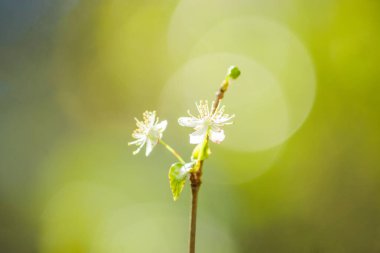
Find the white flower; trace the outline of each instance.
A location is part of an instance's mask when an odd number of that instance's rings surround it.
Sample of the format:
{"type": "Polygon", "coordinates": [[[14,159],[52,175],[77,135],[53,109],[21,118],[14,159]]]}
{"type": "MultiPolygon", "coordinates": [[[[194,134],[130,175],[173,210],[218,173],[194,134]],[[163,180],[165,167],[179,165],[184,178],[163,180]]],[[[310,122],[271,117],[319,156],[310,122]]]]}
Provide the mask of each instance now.
{"type": "MultiPolygon", "coordinates": [[[[208,102],[200,101],[200,103],[196,105],[199,113],[198,117],[193,116],[188,110],[189,117],[182,117],[178,119],[178,123],[182,126],[195,128],[193,129],[197,130],[190,135],[190,144],[198,144],[202,142],[206,137],[208,135],[211,141],[219,144],[224,140],[225,136],[224,131],[220,128],[226,125],[234,123],[230,120],[236,115],[230,115],[224,114],[224,107],[219,104],[214,113],[209,109],[208,102]]],[[[213,106],[210,107],[213,108],[213,106]]]]}
{"type": "Polygon", "coordinates": [[[143,147],[146,143],[146,151],[145,153],[147,157],[151,152],[154,147],[162,137],[163,133],[167,126],[167,121],[165,120],[158,123],[159,119],[158,116],[156,119],[156,113],[154,110],[153,112],[145,111],[143,114],[143,121],[139,121],[136,117],[136,124],[138,128],[133,132],[132,137],[138,140],[136,140],[128,143],[128,145],[135,145],[140,146],[133,153],[134,155],[138,153],[143,147]]]}

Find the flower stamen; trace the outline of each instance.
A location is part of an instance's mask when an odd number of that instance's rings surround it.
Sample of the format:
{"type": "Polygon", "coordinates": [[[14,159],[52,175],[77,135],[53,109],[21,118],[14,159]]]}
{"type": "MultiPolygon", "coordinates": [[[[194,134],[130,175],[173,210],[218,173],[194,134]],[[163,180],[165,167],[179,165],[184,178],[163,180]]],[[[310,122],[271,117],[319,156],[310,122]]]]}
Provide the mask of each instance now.
{"type": "Polygon", "coordinates": [[[190,117],[182,117],[177,120],[181,126],[190,127],[194,128],[196,131],[190,134],[190,143],[194,144],[198,144],[202,142],[209,135],[210,140],[216,143],[219,143],[224,140],[225,137],[224,132],[221,127],[232,124],[231,119],[235,116],[233,115],[224,114],[225,108],[224,104],[222,107],[219,102],[216,108],[214,108],[215,102],[212,103],[211,110],[207,101],[202,101],[202,99],[199,103],[195,103],[199,116],[195,116],[189,111],[187,112],[190,117]]]}

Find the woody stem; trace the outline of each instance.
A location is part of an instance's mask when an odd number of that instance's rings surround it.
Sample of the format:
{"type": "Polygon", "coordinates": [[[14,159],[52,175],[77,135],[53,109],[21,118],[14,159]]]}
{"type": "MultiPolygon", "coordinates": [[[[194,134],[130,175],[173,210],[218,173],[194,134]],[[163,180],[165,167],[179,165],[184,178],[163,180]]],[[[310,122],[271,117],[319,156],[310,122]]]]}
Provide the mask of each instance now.
{"type": "MultiPolygon", "coordinates": [[[[190,178],[192,193],[191,211],[190,222],[190,232],[189,249],[189,253],[195,253],[195,247],[196,229],[197,217],[198,195],[202,180],[201,181],[203,165],[204,160],[199,160],[199,165],[198,170],[190,174],[190,178]]],[[[216,94],[216,97],[212,109],[212,114],[214,114],[218,107],[220,102],[223,98],[224,94],[227,90],[229,83],[229,77],[226,77],[223,81],[221,85],[216,94]]],[[[206,144],[208,141],[208,134],[206,137],[206,144]]]]}

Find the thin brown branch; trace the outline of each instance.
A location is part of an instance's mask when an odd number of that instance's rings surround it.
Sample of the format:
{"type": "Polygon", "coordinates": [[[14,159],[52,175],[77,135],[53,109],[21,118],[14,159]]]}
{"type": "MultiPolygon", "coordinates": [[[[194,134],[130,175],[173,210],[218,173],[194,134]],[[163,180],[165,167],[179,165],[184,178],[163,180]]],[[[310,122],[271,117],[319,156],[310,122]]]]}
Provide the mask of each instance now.
{"type": "Polygon", "coordinates": [[[190,231],[189,252],[191,253],[195,253],[195,249],[196,229],[197,214],[198,196],[199,190],[202,182],[201,179],[202,173],[203,161],[200,161],[200,166],[198,170],[190,175],[191,186],[192,194],[192,199],[191,218],[190,231]]]}
{"type": "MultiPolygon", "coordinates": [[[[203,165],[204,160],[200,160],[199,168],[197,171],[190,174],[190,178],[192,193],[192,202],[191,213],[190,232],[189,249],[189,253],[195,253],[196,230],[197,217],[198,195],[202,180],[201,181],[203,165]]],[[[223,98],[225,93],[227,90],[229,83],[228,77],[222,83],[219,89],[216,93],[216,97],[213,103],[212,114],[216,111],[218,107],[220,102],[223,98]]]]}

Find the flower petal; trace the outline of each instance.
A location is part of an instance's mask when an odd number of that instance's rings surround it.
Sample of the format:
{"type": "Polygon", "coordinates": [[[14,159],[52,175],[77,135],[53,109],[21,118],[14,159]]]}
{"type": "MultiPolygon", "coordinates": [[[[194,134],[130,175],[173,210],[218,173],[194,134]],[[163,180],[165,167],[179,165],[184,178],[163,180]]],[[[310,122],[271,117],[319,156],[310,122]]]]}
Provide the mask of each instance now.
{"type": "Polygon", "coordinates": [[[154,146],[152,141],[149,139],[148,139],[146,143],[146,151],[145,155],[148,156],[151,152],[153,150],[153,146],[154,146]]]}
{"type": "Polygon", "coordinates": [[[218,144],[222,142],[225,138],[225,135],[223,130],[217,132],[217,131],[210,130],[209,136],[211,141],[218,144]]]}
{"type": "Polygon", "coordinates": [[[186,127],[195,127],[200,124],[201,124],[201,121],[200,120],[193,117],[180,117],[178,120],[179,125],[186,127]]]}
{"type": "Polygon", "coordinates": [[[161,133],[165,131],[166,128],[168,123],[167,120],[163,120],[165,121],[161,121],[160,123],[156,124],[154,128],[155,128],[155,130],[161,133]]]}
{"type": "Polygon", "coordinates": [[[222,130],[219,125],[214,124],[210,126],[212,131],[217,132],[223,131],[222,130]]]}
{"type": "Polygon", "coordinates": [[[207,128],[202,128],[198,130],[189,135],[190,137],[190,144],[198,144],[202,142],[206,136],[207,132],[207,128]]]}

